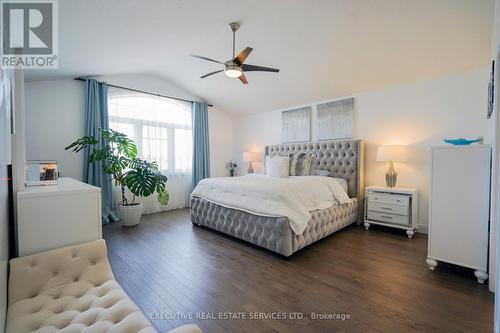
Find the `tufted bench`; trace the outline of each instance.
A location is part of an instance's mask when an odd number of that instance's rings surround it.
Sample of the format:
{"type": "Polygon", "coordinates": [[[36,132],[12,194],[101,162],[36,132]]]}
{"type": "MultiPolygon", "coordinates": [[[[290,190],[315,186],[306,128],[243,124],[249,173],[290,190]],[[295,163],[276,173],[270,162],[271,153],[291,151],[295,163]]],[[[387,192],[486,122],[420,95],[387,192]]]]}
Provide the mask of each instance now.
{"type": "MultiPolygon", "coordinates": [[[[7,316],[7,333],[23,333],[27,332],[46,333],[52,332],[113,333],[152,333],[156,331],[114,279],[107,257],[106,245],[104,239],[72,246],[10,260],[9,297],[9,304],[7,316]]],[[[171,331],[177,333],[202,333],[196,325],[187,325],[171,331]]]]}

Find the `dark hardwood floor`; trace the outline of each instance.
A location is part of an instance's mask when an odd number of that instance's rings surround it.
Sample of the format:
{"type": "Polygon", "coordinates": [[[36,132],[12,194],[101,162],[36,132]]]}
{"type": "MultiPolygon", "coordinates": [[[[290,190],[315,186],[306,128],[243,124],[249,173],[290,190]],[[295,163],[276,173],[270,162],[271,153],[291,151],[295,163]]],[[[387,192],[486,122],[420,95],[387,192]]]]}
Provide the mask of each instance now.
{"type": "Polygon", "coordinates": [[[429,271],[425,263],[427,244],[426,236],[418,233],[415,239],[409,240],[403,232],[374,227],[367,232],[359,226],[354,225],[336,233],[285,260],[269,252],[209,230],[191,226],[188,209],[143,216],[140,226],[123,229],[118,222],[104,227],[104,237],[107,241],[109,258],[116,279],[161,333],[185,323],[196,323],[206,332],[468,332],[491,332],[493,323],[493,296],[486,286],[477,283],[471,270],[440,264],[434,272],[429,271]],[[344,320],[312,319],[312,313],[347,314],[351,317],[344,320]],[[259,316],[279,315],[287,319],[254,319],[259,316]],[[218,316],[234,316],[227,320],[218,316]]]}

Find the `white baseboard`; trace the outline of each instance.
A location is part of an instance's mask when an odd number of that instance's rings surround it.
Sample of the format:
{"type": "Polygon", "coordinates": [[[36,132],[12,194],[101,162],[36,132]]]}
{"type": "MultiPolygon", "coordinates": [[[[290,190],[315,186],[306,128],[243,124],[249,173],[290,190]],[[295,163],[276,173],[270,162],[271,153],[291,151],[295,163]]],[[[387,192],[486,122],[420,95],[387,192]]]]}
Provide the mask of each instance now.
{"type": "Polygon", "coordinates": [[[419,233],[428,234],[428,225],[418,225],[417,232],[419,233]]]}

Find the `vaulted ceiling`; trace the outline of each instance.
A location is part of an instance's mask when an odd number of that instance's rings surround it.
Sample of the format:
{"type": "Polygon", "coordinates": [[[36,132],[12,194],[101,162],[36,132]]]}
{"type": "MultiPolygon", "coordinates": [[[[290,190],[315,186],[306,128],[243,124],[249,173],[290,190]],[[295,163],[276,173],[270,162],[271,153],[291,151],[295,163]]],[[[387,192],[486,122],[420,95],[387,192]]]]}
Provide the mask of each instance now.
{"type": "Polygon", "coordinates": [[[59,2],[59,54],[60,68],[56,70],[32,70],[27,72],[27,79],[131,73],[150,73],[162,76],[226,111],[240,114],[273,110],[373,89],[415,81],[488,66],[494,6],[493,0],[280,0],[65,0],[59,2]],[[232,38],[228,23],[233,21],[241,22],[241,27],[236,36],[236,51],[249,45],[255,50],[247,59],[247,63],[280,68],[280,73],[247,73],[249,84],[244,86],[238,79],[230,79],[222,73],[200,80],[201,75],[219,69],[219,65],[189,57],[190,54],[199,54],[222,61],[230,60],[232,50],[232,38]]]}

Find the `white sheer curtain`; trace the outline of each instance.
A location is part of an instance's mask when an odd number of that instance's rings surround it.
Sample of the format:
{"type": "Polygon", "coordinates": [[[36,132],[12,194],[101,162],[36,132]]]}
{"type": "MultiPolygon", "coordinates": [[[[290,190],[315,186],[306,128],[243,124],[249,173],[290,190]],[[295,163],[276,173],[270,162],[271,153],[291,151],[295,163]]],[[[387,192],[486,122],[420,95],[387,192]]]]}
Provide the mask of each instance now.
{"type": "MultiPolygon", "coordinates": [[[[138,198],[144,205],[144,214],[167,210],[188,207],[189,193],[191,184],[192,154],[192,118],[191,103],[115,88],[109,88],[108,101],[110,128],[128,135],[137,144],[139,156],[144,159],[158,162],[161,172],[168,177],[167,188],[170,195],[170,200],[168,206],[163,206],[158,203],[155,195],[145,198],[138,198]]],[[[118,203],[120,195],[116,193],[118,203]]]]}

